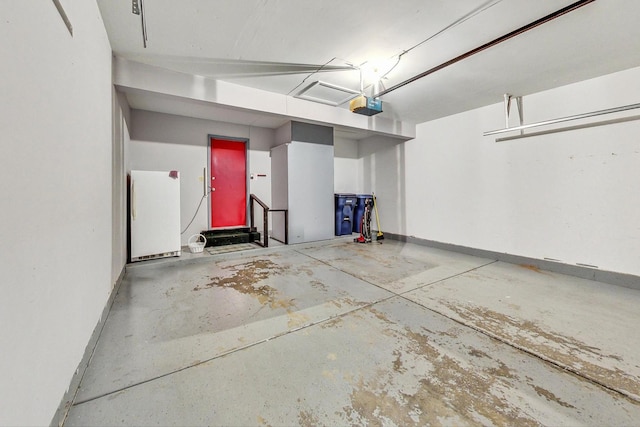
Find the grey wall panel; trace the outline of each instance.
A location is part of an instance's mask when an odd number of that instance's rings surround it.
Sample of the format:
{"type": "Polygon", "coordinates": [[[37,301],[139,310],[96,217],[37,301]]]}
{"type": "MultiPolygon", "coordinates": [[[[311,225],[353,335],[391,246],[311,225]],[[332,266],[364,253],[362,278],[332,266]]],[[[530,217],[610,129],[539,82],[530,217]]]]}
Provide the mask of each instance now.
{"type": "Polygon", "coordinates": [[[297,122],[293,121],[291,124],[291,139],[294,141],[328,145],[333,145],[334,142],[333,137],[333,127],[297,122]]]}

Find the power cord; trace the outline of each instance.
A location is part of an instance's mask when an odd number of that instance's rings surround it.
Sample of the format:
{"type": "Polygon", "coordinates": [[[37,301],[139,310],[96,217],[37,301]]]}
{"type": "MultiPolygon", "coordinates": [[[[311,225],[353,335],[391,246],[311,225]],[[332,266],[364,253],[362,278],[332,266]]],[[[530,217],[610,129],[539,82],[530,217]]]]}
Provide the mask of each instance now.
{"type": "Polygon", "coordinates": [[[199,202],[199,203],[195,212],[192,218],[188,224],[185,228],[180,234],[183,235],[194,221],[205,198],[209,197],[208,196],[211,192],[211,187],[209,187],[209,189],[207,193],[203,195],[199,202]]]}

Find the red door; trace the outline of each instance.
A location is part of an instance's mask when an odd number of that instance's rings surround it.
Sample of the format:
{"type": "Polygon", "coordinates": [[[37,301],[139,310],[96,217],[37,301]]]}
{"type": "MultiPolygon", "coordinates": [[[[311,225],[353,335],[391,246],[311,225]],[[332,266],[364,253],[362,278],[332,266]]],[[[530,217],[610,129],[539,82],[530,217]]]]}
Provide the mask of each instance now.
{"type": "Polygon", "coordinates": [[[246,156],[245,143],[241,141],[235,141],[210,138],[210,156],[211,160],[210,171],[210,177],[211,191],[210,196],[211,228],[246,226],[246,156]]]}

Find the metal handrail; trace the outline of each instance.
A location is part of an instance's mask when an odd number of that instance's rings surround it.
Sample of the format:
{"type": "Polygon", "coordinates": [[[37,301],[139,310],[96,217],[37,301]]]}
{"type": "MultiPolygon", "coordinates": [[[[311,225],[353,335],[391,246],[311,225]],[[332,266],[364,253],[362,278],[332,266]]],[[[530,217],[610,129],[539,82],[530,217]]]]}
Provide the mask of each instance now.
{"type": "Polygon", "coordinates": [[[264,247],[268,247],[268,219],[269,207],[254,194],[250,194],[250,224],[251,230],[255,229],[254,202],[257,202],[263,209],[263,242],[261,245],[258,241],[257,243],[264,247]]]}
{"type": "Polygon", "coordinates": [[[274,238],[274,240],[280,241],[281,243],[288,244],[288,209],[271,209],[270,212],[284,212],[284,240],[283,242],[278,239],[274,238]]]}
{"type": "Polygon", "coordinates": [[[282,243],[288,244],[288,209],[271,209],[261,200],[256,196],[254,194],[250,194],[250,225],[252,230],[255,229],[255,225],[254,204],[253,202],[257,202],[263,209],[263,243],[256,242],[264,247],[268,247],[268,216],[269,212],[284,212],[285,218],[285,241],[282,243]]]}

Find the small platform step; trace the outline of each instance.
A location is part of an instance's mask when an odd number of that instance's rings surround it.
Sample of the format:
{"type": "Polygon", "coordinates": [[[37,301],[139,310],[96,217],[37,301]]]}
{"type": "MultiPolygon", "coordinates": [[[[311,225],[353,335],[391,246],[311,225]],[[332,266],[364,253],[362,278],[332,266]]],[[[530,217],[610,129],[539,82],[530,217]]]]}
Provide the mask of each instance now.
{"type": "Polygon", "coordinates": [[[250,243],[260,240],[260,233],[255,230],[252,230],[248,227],[237,227],[239,228],[225,229],[219,229],[202,231],[201,233],[205,236],[207,240],[205,247],[229,245],[243,243],[250,243]]]}

